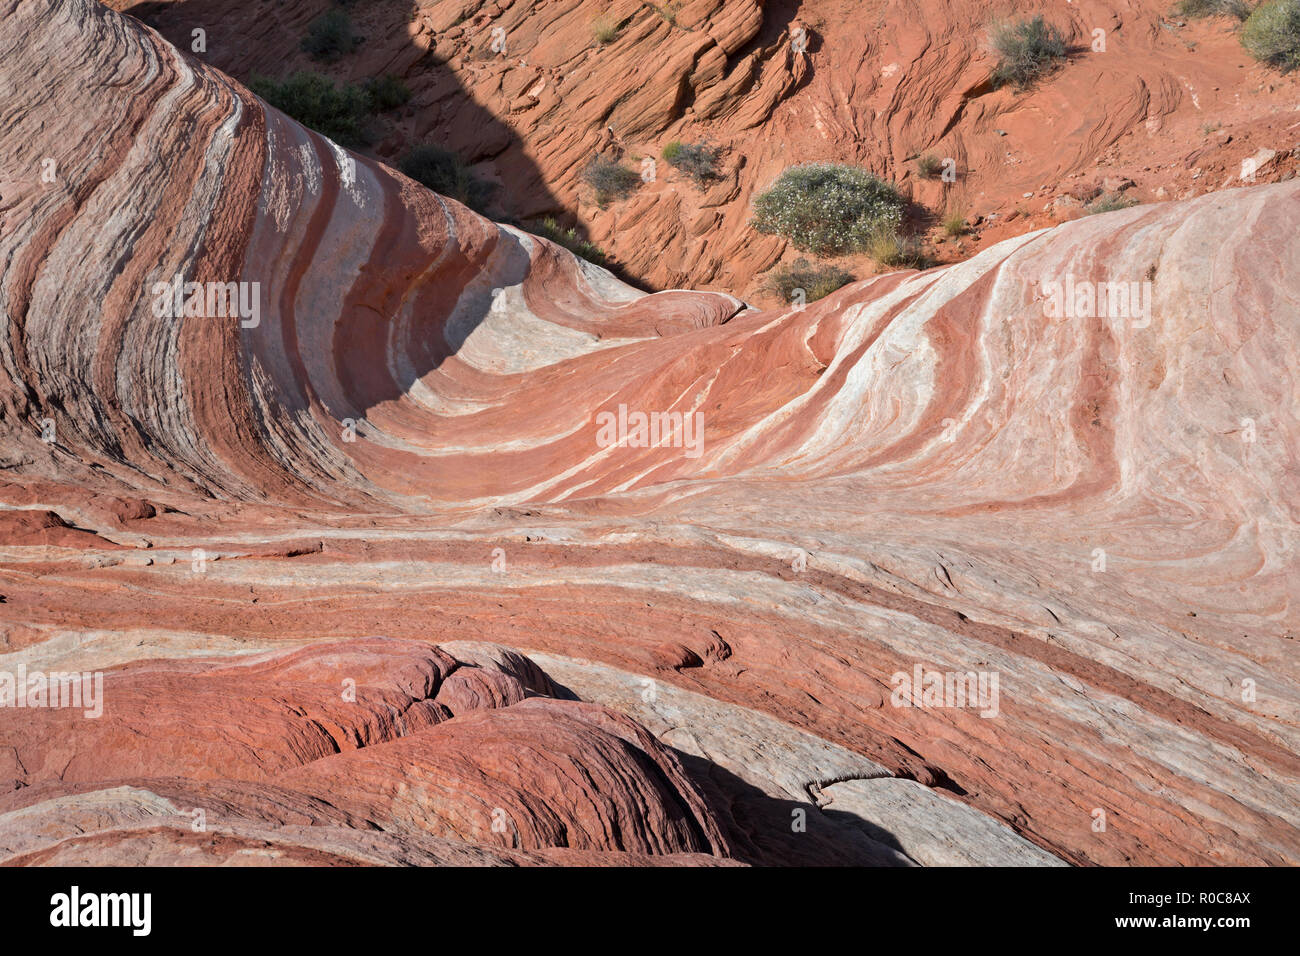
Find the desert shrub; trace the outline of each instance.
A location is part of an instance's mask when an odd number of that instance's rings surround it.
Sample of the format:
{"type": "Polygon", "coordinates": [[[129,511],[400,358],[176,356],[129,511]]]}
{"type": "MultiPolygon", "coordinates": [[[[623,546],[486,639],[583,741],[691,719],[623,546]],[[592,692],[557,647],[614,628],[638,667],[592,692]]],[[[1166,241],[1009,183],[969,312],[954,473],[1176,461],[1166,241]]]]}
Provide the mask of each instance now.
{"type": "Polygon", "coordinates": [[[372,109],[376,112],[381,112],[397,108],[408,102],[411,96],[411,92],[400,79],[390,74],[368,80],[364,83],[366,91],[370,97],[372,109]]]}
{"type": "Polygon", "coordinates": [[[1057,28],[1046,23],[1040,13],[1031,19],[995,23],[992,29],[992,45],[1000,58],[993,74],[993,81],[996,86],[1011,84],[1023,89],[1051,70],[1068,53],[1064,37],[1057,28]]]}
{"type": "Polygon", "coordinates": [[[799,249],[819,255],[832,255],[858,251],[865,248],[872,235],[882,228],[896,231],[901,222],[904,201],[892,185],[859,167],[822,163],[812,163],[787,169],[767,191],[756,198],[753,225],[760,232],[786,236],[799,249]]]}
{"type": "Polygon", "coordinates": [[[865,252],[882,265],[926,269],[932,264],[930,259],[924,252],[918,240],[913,237],[905,236],[896,228],[882,224],[871,232],[866,241],[865,252]]]}
{"type": "Polygon", "coordinates": [[[917,159],[916,165],[917,171],[922,178],[930,179],[939,175],[943,167],[943,163],[940,158],[932,154],[926,154],[917,159]]]}
{"type": "Polygon", "coordinates": [[[1248,52],[1256,59],[1287,72],[1300,67],[1300,0],[1270,0],[1255,9],[1246,20],[1241,31],[1241,42],[1248,52]]]}
{"type": "Polygon", "coordinates": [[[475,177],[454,153],[436,146],[421,145],[413,148],[401,161],[399,167],[403,173],[437,193],[456,200],[480,213],[485,211],[493,193],[494,186],[475,177]]]}
{"type": "Polygon", "coordinates": [[[663,157],[671,166],[688,175],[701,187],[706,186],[709,181],[721,178],[718,168],[723,149],[703,143],[684,144],[675,141],[668,144],[663,151],[663,157]]]}
{"type": "Polygon", "coordinates": [[[554,218],[548,217],[528,228],[535,234],[543,237],[565,248],[584,259],[597,264],[605,264],[606,255],[597,246],[581,236],[575,227],[563,228],[554,218]]]}
{"type": "Polygon", "coordinates": [[[615,41],[621,33],[621,25],[613,19],[607,18],[601,18],[593,22],[593,33],[597,42],[602,45],[606,45],[615,41]]]}
{"type": "Polygon", "coordinates": [[[1192,18],[1200,18],[1220,15],[1231,16],[1244,21],[1251,13],[1251,6],[1248,0],[1181,0],[1175,6],[1174,10],[1177,15],[1192,18]]]}
{"type": "Polygon", "coordinates": [[[642,180],[638,173],[620,163],[598,155],[586,168],[582,175],[583,180],[595,190],[597,204],[603,207],[613,200],[626,198],[641,185],[642,180]]]}
{"type": "Polygon", "coordinates": [[[824,297],[854,280],[854,274],[831,264],[815,264],[804,258],[799,258],[795,262],[777,267],[769,273],[764,286],[765,290],[785,302],[793,302],[796,288],[804,290],[805,302],[811,302],[824,297]]]}
{"type": "Polygon", "coordinates": [[[944,217],[942,224],[945,234],[951,237],[956,237],[965,233],[967,228],[966,220],[964,214],[959,210],[955,209],[949,211],[944,217]]]}
{"type": "Polygon", "coordinates": [[[301,123],[346,146],[359,147],[369,142],[365,124],[373,107],[370,95],[360,87],[347,84],[337,86],[327,77],[311,72],[298,72],[281,81],[255,76],[250,81],[250,88],[269,103],[301,123]]]}
{"type": "Polygon", "coordinates": [[[351,51],[361,42],[360,38],[353,35],[349,16],[343,9],[333,8],[314,20],[309,24],[307,34],[302,38],[301,47],[312,59],[324,62],[333,62],[351,51]]]}
{"type": "Polygon", "coordinates": [[[1089,215],[1114,211],[1131,207],[1138,204],[1138,199],[1128,197],[1116,192],[1109,192],[1100,196],[1085,207],[1085,212],[1089,215]]]}
{"type": "Polygon", "coordinates": [[[671,26],[676,26],[676,18],[683,5],[682,0],[670,0],[672,1],[661,6],[652,4],[652,6],[660,17],[671,26]]]}

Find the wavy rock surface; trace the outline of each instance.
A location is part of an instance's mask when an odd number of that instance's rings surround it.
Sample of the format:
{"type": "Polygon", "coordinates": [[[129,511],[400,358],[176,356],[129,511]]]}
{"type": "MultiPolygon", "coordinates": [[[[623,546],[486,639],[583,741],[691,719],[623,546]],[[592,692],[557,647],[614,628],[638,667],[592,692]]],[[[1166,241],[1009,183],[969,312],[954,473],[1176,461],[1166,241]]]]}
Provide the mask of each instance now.
{"type": "Polygon", "coordinates": [[[0,0],[0,505],[0,670],[103,672],[103,717],[67,708],[0,708],[0,842],[13,862],[849,862],[1294,863],[1300,860],[1296,568],[1300,247],[1293,241],[1300,186],[1291,182],[1102,215],[1014,238],[950,268],[875,277],[800,310],[759,313],[720,293],[639,293],[545,241],[491,222],[309,132],[134,21],[87,0],[0,0]],[[185,282],[257,284],[257,316],[167,315],[153,288],[179,274],[185,282]],[[916,669],[998,676],[994,706],[897,706],[896,684],[916,669]],[[654,448],[601,442],[602,411],[699,413],[701,442],[654,448]],[[1137,284],[1140,315],[1052,314],[1051,282],[1137,284]]]}

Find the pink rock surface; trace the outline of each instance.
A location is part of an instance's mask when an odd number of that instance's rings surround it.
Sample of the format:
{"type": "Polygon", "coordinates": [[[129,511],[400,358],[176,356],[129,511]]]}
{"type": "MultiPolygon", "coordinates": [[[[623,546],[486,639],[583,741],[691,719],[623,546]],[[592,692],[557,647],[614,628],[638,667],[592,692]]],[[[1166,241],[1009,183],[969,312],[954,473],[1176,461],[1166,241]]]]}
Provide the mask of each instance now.
{"type": "MultiPolygon", "coordinates": [[[[1072,863],[1298,863],[1300,663],[1295,652],[1300,249],[1293,240],[1300,185],[1288,182],[1101,215],[1013,238],[945,269],[878,276],[797,311],[757,312],[724,293],[639,293],[551,244],[489,221],[309,132],[141,25],[87,0],[0,2],[0,313],[0,505],[17,511],[0,526],[0,670],[103,671],[105,714],[0,707],[0,835],[15,862],[231,860],[275,830],[289,862],[564,862],[590,859],[804,861],[790,811],[812,814],[806,846],[834,846],[809,738],[870,764],[857,778],[897,777],[945,791],[999,827],[950,825],[967,858],[992,860],[993,831],[1072,863]],[[704,697],[719,727],[776,720],[807,798],[782,802],[701,756],[691,765],[628,717],[663,685],[704,697]],[[179,273],[188,281],[259,283],[259,321],[157,315],[151,287],[179,273]],[[924,669],[1000,676],[996,716],[968,707],[894,707],[895,675],[924,669]],[[597,415],[622,407],[702,416],[699,447],[601,447],[597,415]],[[575,702],[523,653],[572,657],[646,681],[622,701],[575,702]],[[1046,282],[1149,288],[1150,310],[1138,315],[1049,314],[1046,282]],[[213,845],[168,819],[155,800],[234,819],[213,845]],[[125,786],[154,795],[100,811],[93,802],[125,786]],[[436,647],[468,639],[506,647],[465,658],[436,647]],[[100,814],[95,834],[68,821],[100,814]]],[[[905,862],[884,818],[868,818],[860,860],[905,862]]],[[[906,817],[908,827],[954,802],[944,797],[906,817]]],[[[851,789],[840,804],[891,810],[851,789]]]]}
{"type": "MultiPolygon", "coordinates": [[[[0,709],[0,740],[17,741],[12,766],[16,774],[0,804],[30,844],[33,821],[87,809],[76,799],[126,787],[172,800],[173,811],[144,815],[162,826],[167,848],[150,852],[149,862],[182,862],[182,846],[196,842],[175,829],[178,819],[198,809],[215,820],[240,829],[230,839],[248,838],[247,827],[318,825],[409,836],[387,850],[422,851],[426,837],[523,850],[563,849],[648,855],[685,854],[727,855],[727,838],[671,751],[629,718],[590,703],[524,698],[523,686],[509,674],[460,664],[438,648],[396,640],[357,640],[340,644],[316,642],[294,652],[245,657],[233,663],[160,661],[126,666],[103,675],[102,697],[109,709],[97,719],[73,708],[0,709]],[[465,689],[478,686],[502,691],[496,698],[473,699],[465,689]],[[451,687],[456,713],[436,701],[451,687]]],[[[101,822],[92,828],[109,847],[149,837],[101,822]]],[[[62,842],[23,853],[10,850],[16,860],[38,851],[40,863],[67,860],[72,850],[62,842]]],[[[220,856],[236,851],[204,846],[202,851],[220,856]]],[[[96,853],[79,841],[76,852],[96,853]]]]}

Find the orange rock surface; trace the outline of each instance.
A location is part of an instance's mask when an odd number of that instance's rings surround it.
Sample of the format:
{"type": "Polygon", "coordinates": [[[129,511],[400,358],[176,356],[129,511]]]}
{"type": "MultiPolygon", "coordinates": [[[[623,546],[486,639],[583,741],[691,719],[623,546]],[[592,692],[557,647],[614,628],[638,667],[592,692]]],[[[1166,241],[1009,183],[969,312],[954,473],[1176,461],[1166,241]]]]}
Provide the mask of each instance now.
{"type": "MultiPolygon", "coordinates": [[[[153,25],[184,50],[194,46],[193,30],[208,31],[203,60],[243,80],[307,69],[355,82],[388,73],[400,78],[414,94],[406,108],[380,119],[375,154],[395,163],[414,143],[433,143],[457,151],[483,178],[499,184],[494,213],[527,221],[550,214],[575,224],[617,263],[619,273],[648,289],[709,288],[772,304],[763,290],[765,271],[800,255],[785,239],[753,231],[751,202],[788,166],[817,159],[861,164],[899,185],[914,203],[914,227],[929,238],[928,253],[943,263],[964,259],[995,241],[1084,214],[1075,196],[1123,185],[1125,197],[1143,202],[1183,199],[1242,184],[1243,159],[1265,157],[1248,175],[1257,184],[1294,176],[1300,156],[1300,85],[1248,57],[1226,17],[1190,21],[1171,12],[1169,0],[1085,0],[1015,5],[1017,17],[1043,13],[1065,36],[1070,52],[1066,64],[1028,91],[992,88],[991,26],[1001,11],[969,0],[807,0],[799,4],[774,0],[612,0],[425,0],[348,6],[354,30],[365,41],[335,63],[318,64],[298,47],[313,20],[331,8],[331,0],[108,0],[153,25]],[[655,180],[602,210],[581,180],[582,169],[599,153],[639,171],[653,158],[655,180]],[[659,157],[671,141],[711,143],[724,150],[720,179],[701,189],[659,157]],[[950,161],[954,182],[921,176],[916,161],[926,155],[950,161]],[[937,224],[952,213],[974,224],[967,235],[947,239],[937,224]],[[602,44],[601,28],[618,34],[602,44]]],[[[841,260],[861,279],[879,270],[865,255],[841,260]]]]}

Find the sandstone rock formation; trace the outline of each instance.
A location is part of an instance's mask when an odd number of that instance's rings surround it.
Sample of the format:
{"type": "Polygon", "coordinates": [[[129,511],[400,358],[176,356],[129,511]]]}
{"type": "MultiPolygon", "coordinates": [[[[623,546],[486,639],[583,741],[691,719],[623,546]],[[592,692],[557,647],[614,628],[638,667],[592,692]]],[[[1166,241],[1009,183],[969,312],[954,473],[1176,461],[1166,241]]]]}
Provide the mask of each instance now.
{"type": "MultiPolygon", "coordinates": [[[[705,287],[756,299],[767,268],[799,254],[780,238],[750,229],[751,200],[791,164],[814,160],[860,163],[900,185],[918,205],[917,227],[941,240],[930,251],[942,261],[960,260],[1000,239],[1084,213],[1070,192],[1132,181],[1125,196],[1148,203],[1242,185],[1243,161],[1266,149],[1277,156],[1249,171],[1250,182],[1273,182],[1296,173],[1299,84],[1250,60],[1227,19],[1185,20],[1171,13],[1171,0],[1076,0],[1072,3],[1019,3],[1005,9],[970,0],[891,0],[865,5],[858,0],[611,0],[385,0],[346,8],[362,44],[333,64],[314,63],[297,45],[314,19],[331,8],[332,0],[106,0],[149,22],[185,51],[195,46],[194,30],[207,31],[201,59],[241,79],[311,68],[354,83],[387,73],[399,77],[414,93],[408,106],[380,124],[375,150],[394,160],[417,142],[448,145],[496,183],[499,215],[525,219],[553,212],[579,224],[626,272],[650,289],[705,287]],[[1038,14],[1063,31],[1071,50],[1067,64],[1029,91],[990,88],[996,58],[988,39],[994,18],[1038,14]],[[601,209],[580,173],[597,153],[637,168],[654,158],[657,177],[629,198],[601,209]],[[707,141],[725,150],[720,178],[701,190],[658,157],[674,141],[707,141]],[[937,226],[950,213],[974,223],[974,235],[946,240],[937,226]],[[951,159],[953,182],[920,174],[918,158],[951,159]],[[600,27],[617,33],[602,43],[600,27]]],[[[845,261],[860,278],[877,269],[860,255],[845,261]]]]}
{"type": "Polygon", "coordinates": [[[1300,247],[1293,241],[1300,186],[1293,181],[1124,210],[1014,237],[945,269],[876,276],[799,310],[759,312],[727,293],[639,292],[544,240],[490,221],[308,131],[136,21],[88,0],[0,0],[0,673],[88,673],[102,677],[102,717],[71,708],[0,706],[0,858],[11,862],[550,863],[1294,863],[1300,860],[1296,569],[1300,247]],[[996,678],[997,694],[979,705],[899,697],[915,670],[996,678]],[[658,448],[600,441],[602,412],[625,424],[637,411],[682,416],[658,448]],[[257,308],[214,315],[211,289],[257,308]],[[171,314],[173,277],[193,314],[171,314]]]}

